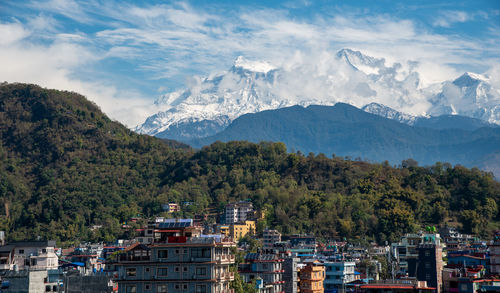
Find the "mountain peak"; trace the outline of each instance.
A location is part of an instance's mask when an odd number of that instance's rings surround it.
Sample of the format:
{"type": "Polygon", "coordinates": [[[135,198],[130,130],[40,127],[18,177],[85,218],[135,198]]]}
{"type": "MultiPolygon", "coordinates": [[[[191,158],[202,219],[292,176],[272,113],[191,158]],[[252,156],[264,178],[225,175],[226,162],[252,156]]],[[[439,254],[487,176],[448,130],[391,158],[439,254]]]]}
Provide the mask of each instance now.
{"type": "Polygon", "coordinates": [[[487,81],[488,79],[487,77],[483,75],[470,72],[466,72],[452,82],[454,83],[453,84],[460,87],[470,87],[476,85],[480,82],[483,81],[487,81]]]}
{"type": "Polygon", "coordinates": [[[266,73],[272,70],[276,69],[277,68],[267,62],[263,61],[254,61],[248,60],[244,57],[242,56],[238,56],[234,63],[233,67],[242,69],[254,72],[266,73]]]}
{"type": "Polygon", "coordinates": [[[372,57],[365,55],[359,51],[357,51],[347,48],[343,48],[337,52],[336,57],[344,61],[355,69],[363,72],[367,74],[378,74],[381,68],[383,68],[385,63],[385,59],[372,57]]]}

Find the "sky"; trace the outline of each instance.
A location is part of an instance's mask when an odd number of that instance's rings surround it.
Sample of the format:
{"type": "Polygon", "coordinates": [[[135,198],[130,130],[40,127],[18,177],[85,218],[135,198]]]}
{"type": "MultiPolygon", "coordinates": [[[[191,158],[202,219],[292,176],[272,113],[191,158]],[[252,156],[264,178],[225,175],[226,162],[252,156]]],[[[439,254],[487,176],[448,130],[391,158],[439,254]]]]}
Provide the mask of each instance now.
{"type": "Polygon", "coordinates": [[[387,63],[396,62],[415,65],[425,85],[456,78],[465,71],[484,73],[500,70],[500,1],[459,1],[372,1],[352,0],[310,1],[306,0],[276,1],[130,1],[68,0],[18,1],[0,0],[0,81],[35,83],[45,87],[75,91],[95,102],[108,115],[130,127],[137,125],[156,110],[153,102],[162,94],[185,87],[194,76],[206,76],[229,69],[239,55],[251,60],[261,60],[277,66],[286,66],[288,61],[301,56],[301,62],[318,62],[311,65],[320,67],[322,56],[335,54],[341,48],[350,48],[375,57],[384,57],[387,63]]]}

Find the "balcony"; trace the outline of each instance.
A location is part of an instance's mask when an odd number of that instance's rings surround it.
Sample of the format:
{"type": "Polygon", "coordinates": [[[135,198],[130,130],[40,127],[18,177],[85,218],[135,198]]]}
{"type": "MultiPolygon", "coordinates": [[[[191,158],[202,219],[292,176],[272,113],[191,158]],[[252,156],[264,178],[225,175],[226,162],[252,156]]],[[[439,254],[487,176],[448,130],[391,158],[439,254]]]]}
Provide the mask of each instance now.
{"type": "Polygon", "coordinates": [[[216,276],[218,280],[233,281],[234,279],[234,272],[223,272],[221,273],[220,273],[216,276]]]}
{"type": "Polygon", "coordinates": [[[235,256],[231,254],[220,254],[215,256],[215,260],[219,263],[234,263],[235,259],[235,256]]]}

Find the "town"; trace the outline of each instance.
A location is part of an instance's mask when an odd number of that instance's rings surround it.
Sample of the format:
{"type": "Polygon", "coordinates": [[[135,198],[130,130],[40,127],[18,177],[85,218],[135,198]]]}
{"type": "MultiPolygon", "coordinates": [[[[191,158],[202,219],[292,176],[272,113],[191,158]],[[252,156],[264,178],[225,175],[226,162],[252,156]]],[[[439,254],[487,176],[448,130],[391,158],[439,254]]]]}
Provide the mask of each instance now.
{"type": "Polygon", "coordinates": [[[286,293],[328,293],[362,292],[371,293],[457,293],[500,292],[500,230],[488,240],[482,240],[473,235],[463,234],[451,227],[424,227],[420,232],[403,235],[397,242],[380,244],[351,241],[334,237],[330,239],[313,235],[284,235],[269,227],[258,228],[259,219],[263,218],[265,212],[256,210],[248,200],[226,205],[222,214],[216,215],[217,223],[210,223],[205,215],[183,220],[175,215],[188,203],[168,203],[163,207],[168,217],[157,217],[149,219],[138,217],[123,223],[122,228],[132,230],[131,239],[119,239],[112,243],[81,243],[74,247],[60,248],[51,240],[40,240],[5,243],[6,235],[0,231],[0,262],[1,292],[159,292],[233,293],[237,292],[286,293]]]}

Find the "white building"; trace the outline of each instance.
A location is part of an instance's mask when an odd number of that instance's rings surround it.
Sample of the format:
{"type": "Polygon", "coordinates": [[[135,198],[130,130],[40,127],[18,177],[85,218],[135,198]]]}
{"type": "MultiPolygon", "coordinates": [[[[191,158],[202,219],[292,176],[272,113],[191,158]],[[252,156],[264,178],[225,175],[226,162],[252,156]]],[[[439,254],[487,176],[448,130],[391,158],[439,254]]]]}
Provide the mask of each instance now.
{"type": "Polygon", "coordinates": [[[325,279],[323,283],[324,285],[325,292],[327,292],[335,290],[340,293],[345,292],[345,284],[355,281],[355,262],[351,262],[341,261],[338,262],[334,261],[325,261],[323,263],[325,267],[325,279]]]}
{"type": "Polygon", "coordinates": [[[226,205],[225,214],[226,224],[232,224],[236,223],[245,222],[248,218],[248,213],[252,212],[253,211],[253,207],[252,203],[248,202],[237,202],[239,203],[234,203],[226,205]]]}
{"type": "Polygon", "coordinates": [[[266,249],[272,249],[274,244],[274,243],[281,242],[281,233],[280,233],[276,230],[269,229],[265,229],[263,232],[263,248],[266,249]]]}
{"type": "Polygon", "coordinates": [[[58,269],[58,258],[55,252],[55,241],[27,241],[25,242],[18,242],[7,245],[0,248],[0,270],[26,270],[33,271],[58,269]]]}

